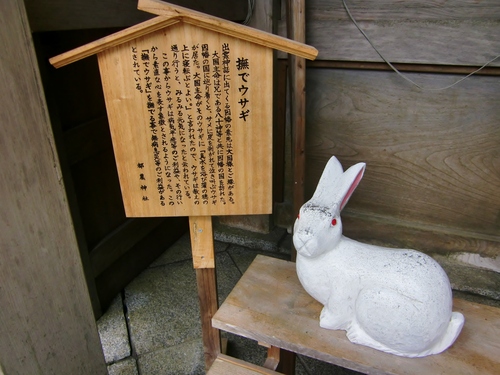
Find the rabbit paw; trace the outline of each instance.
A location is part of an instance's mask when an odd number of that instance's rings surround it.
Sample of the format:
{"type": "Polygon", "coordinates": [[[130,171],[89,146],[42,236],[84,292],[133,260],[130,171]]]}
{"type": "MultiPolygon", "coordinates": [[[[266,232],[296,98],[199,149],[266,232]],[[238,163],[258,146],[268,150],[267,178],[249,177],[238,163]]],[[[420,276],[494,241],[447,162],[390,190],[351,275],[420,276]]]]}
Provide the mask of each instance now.
{"type": "Polygon", "coordinates": [[[336,314],[325,306],[321,311],[320,320],[320,327],[327,329],[337,330],[341,329],[345,329],[349,324],[337,314],[336,314]]]}

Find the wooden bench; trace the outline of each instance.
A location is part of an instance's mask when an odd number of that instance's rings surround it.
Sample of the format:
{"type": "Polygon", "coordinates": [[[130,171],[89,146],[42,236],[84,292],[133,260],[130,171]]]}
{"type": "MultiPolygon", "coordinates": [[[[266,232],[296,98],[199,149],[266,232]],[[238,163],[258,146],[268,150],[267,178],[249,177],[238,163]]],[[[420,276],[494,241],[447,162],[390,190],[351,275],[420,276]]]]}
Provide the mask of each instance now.
{"type": "Polygon", "coordinates": [[[207,375],[279,375],[279,373],[232,357],[223,354],[219,354],[207,373],[207,375]]]}
{"type": "Polygon", "coordinates": [[[319,327],[319,317],[322,306],[305,292],[298,280],[294,263],[259,255],[254,261],[212,319],[214,327],[280,348],[364,373],[385,374],[467,374],[496,375],[500,374],[500,309],[457,299],[454,300],[454,311],[460,311],[465,315],[466,323],[459,337],[452,347],[443,353],[422,358],[406,358],[388,354],[363,346],[353,344],[347,339],[344,331],[325,330],[319,327]]]}

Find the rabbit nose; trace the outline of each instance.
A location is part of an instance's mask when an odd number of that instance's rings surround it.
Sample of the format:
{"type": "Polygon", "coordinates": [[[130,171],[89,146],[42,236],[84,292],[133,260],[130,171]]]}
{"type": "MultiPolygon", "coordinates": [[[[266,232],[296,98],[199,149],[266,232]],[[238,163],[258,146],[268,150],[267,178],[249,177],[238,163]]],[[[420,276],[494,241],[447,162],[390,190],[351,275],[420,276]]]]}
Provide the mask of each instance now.
{"type": "Polygon", "coordinates": [[[298,253],[305,256],[311,256],[314,248],[316,247],[316,239],[306,233],[302,232],[295,233],[293,237],[293,242],[294,246],[298,253]]]}

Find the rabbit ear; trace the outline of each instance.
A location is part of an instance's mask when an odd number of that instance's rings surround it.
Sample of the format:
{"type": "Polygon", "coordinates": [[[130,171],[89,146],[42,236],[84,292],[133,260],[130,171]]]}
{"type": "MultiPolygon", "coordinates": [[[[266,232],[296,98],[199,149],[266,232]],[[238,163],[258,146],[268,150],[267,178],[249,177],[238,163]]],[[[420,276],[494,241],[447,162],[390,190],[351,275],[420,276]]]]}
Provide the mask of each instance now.
{"type": "Polygon", "coordinates": [[[366,167],[366,163],[359,163],[352,166],[344,173],[339,182],[336,189],[342,198],[340,202],[340,212],[344,208],[354,191],[358,185],[362,178],[366,167]]]}
{"type": "Polygon", "coordinates": [[[327,207],[331,207],[335,203],[337,203],[332,195],[332,188],[338,184],[343,175],[343,170],[342,166],[336,157],[332,156],[329,160],[325,167],[312,198],[311,197],[311,201],[314,201],[316,204],[327,207]]]}

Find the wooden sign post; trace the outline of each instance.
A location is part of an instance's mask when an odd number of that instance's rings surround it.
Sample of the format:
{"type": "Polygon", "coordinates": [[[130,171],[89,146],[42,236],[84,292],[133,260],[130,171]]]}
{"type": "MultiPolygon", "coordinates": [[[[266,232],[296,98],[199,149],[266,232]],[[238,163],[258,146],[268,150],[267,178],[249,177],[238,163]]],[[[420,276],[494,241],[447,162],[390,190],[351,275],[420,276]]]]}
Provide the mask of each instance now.
{"type": "Polygon", "coordinates": [[[272,70],[273,48],[314,59],[318,52],[312,47],[257,30],[156,0],[139,0],[139,8],[161,16],[50,59],[54,67],[60,67],[90,55],[97,54],[115,156],[126,215],[130,217],[189,216],[193,262],[197,275],[207,367],[211,364],[220,350],[219,334],[211,325],[211,318],[217,309],[217,299],[211,215],[268,214],[272,212],[272,70]]]}

